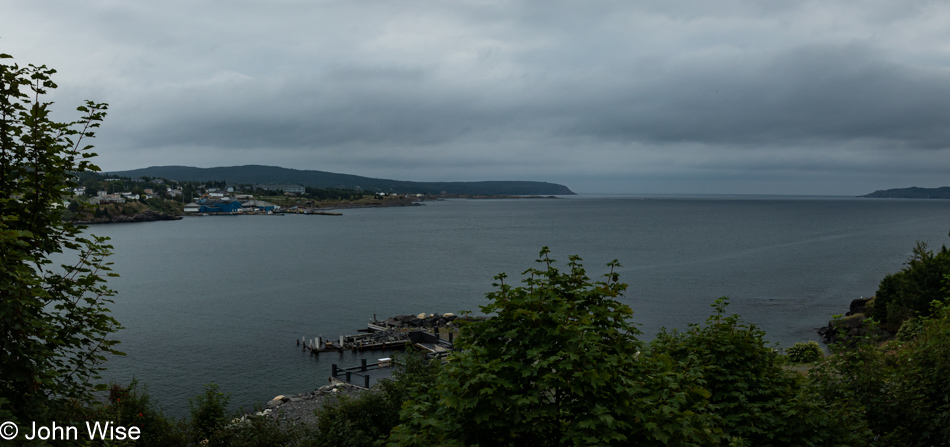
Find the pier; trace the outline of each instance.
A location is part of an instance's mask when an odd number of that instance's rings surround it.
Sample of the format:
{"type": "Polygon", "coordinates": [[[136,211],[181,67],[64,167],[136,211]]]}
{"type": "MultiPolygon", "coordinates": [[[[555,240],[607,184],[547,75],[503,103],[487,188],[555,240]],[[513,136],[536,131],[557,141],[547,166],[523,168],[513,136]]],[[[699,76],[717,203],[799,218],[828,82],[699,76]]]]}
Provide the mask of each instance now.
{"type": "Polygon", "coordinates": [[[341,352],[349,350],[357,351],[372,350],[384,350],[403,349],[407,343],[411,343],[410,337],[407,332],[391,331],[382,331],[356,335],[342,335],[337,339],[331,340],[318,337],[307,340],[304,336],[297,344],[302,345],[304,350],[308,350],[315,355],[327,352],[341,352]]]}
{"type": "Polygon", "coordinates": [[[370,325],[365,333],[354,335],[342,335],[333,340],[325,339],[321,336],[309,339],[303,337],[296,343],[304,350],[316,355],[329,352],[389,350],[405,349],[408,344],[427,352],[440,352],[452,350],[454,345],[454,332],[437,328],[428,331],[421,329],[408,330],[404,329],[386,328],[370,325]]]}
{"type": "MultiPolygon", "coordinates": [[[[375,316],[365,329],[360,329],[358,335],[341,335],[337,338],[331,339],[318,336],[313,338],[301,337],[295,343],[313,356],[318,356],[323,353],[339,353],[342,359],[342,354],[347,351],[357,352],[381,350],[385,351],[402,350],[412,346],[430,359],[447,356],[454,348],[455,328],[451,323],[455,315],[443,314],[450,318],[430,316],[426,319],[435,325],[428,327],[419,324],[423,318],[413,317],[416,321],[394,324],[397,320],[391,318],[389,322],[376,320],[375,316]]],[[[378,380],[390,378],[395,365],[389,356],[380,359],[375,363],[367,363],[367,359],[361,359],[360,366],[342,367],[333,362],[331,370],[331,380],[339,380],[360,387],[368,388],[378,380]]]]}
{"type": "Polygon", "coordinates": [[[335,363],[331,365],[331,378],[364,388],[369,389],[372,384],[377,382],[382,379],[390,379],[396,363],[389,357],[379,359],[376,363],[368,364],[366,359],[361,359],[361,364],[357,366],[345,368],[341,368],[335,363]]]}
{"type": "Polygon", "coordinates": [[[437,328],[430,332],[419,329],[415,330],[375,327],[371,326],[367,329],[371,332],[355,335],[342,335],[337,339],[333,340],[325,339],[321,336],[309,339],[303,337],[296,342],[303,350],[308,351],[315,355],[328,352],[387,350],[403,349],[408,345],[412,345],[424,351],[432,353],[448,351],[453,348],[454,332],[448,331],[441,331],[437,328]],[[443,334],[448,337],[442,339],[443,334]]]}
{"type": "MultiPolygon", "coordinates": [[[[367,388],[373,383],[381,379],[387,379],[391,377],[395,364],[392,358],[387,357],[378,359],[377,363],[368,364],[366,359],[361,359],[361,365],[352,367],[342,368],[335,363],[331,365],[331,378],[343,381],[350,384],[367,388]]],[[[406,332],[407,340],[402,344],[402,348],[413,346],[423,353],[427,359],[446,357],[453,348],[453,344],[435,334],[417,330],[406,332]]]]}
{"type": "Polygon", "coordinates": [[[296,344],[315,355],[327,352],[404,349],[408,345],[414,345],[418,348],[431,353],[446,351],[453,349],[454,338],[457,329],[454,323],[457,318],[454,314],[422,314],[391,317],[385,320],[377,320],[375,313],[365,329],[358,329],[359,335],[340,335],[338,339],[331,339],[320,336],[308,339],[305,335],[296,344]]]}

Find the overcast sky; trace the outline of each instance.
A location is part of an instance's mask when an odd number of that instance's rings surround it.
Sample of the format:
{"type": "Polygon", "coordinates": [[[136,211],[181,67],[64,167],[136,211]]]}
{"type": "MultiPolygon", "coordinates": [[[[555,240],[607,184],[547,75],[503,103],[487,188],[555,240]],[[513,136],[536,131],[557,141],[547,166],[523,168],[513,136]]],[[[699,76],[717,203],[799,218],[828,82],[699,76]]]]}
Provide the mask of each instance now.
{"type": "Polygon", "coordinates": [[[45,64],[58,70],[55,99],[62,120],[85,98],[110,103],[109,114],[96,140],[99,166],[108,171],[160,165],[219,166],[261,164],[408,180],[538,180],[562,183],[581,193],[760,193],[855,195],[885,188],[950,186],[950,3],[925,1],[830,0],[812,1],[529,1],[90,0],[0,0],[0,52],[12,54],[18,64],[45,64]]]}

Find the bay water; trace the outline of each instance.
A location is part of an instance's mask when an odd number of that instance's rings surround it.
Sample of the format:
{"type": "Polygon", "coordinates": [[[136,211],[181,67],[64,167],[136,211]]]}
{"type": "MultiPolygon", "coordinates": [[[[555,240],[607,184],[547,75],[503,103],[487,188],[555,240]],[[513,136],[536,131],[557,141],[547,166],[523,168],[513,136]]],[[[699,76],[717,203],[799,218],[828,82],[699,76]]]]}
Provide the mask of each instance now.
{"type": "Polygon", "coordinates": [[[622,300],[635,310],[634,320],[649,339],[661,327],[686,329],[688,324],[705,322],[717,297],[730,296],[729,311],[767,331],[767,339],[781,347],[818,338],[816,330],[836,314],[844,313],[853,298],[873,295],[882,276],[900,270],[918,240],[937,248],[949,240],[950,202],[822,197],[669,197],[583,196],[555,199],[445,200],[414,207],[343,210],[343,216],[197,216],[178,221],[94,226],[88,232],[111,238],[116,274],[109,284],[118,292],[111,310],[125,328],[116,335],[126,356],[109,359],[106,378],[123,384],[136,377],[170,416],[185,416],[189,398],[199,394],[205,384],[214,383],[231,395],[232,405],[250,408],[277,395],[304,392],[326,384],[331,364],[354,365],[361,358],[376,359],[381,353],[323,354],[315,359],[296,346],[296,339],[354,334],[373,317],[479,310],[497,273],[506,272],[514,282],[533,265],[542,246],[549,246],[555,259],[565,262],[569,255],[580,255],[591,279],[606,272],[605,263],[619,259],[621,280],[630,286],[622,300]]]}

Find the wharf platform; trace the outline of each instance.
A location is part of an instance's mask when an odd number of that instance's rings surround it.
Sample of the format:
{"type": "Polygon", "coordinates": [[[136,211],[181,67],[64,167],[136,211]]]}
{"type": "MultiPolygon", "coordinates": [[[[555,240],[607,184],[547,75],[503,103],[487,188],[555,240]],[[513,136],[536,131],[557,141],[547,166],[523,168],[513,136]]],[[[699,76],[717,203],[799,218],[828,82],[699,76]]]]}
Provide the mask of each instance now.
{"type": "Polygon", "coordinates": [[[341,335],[338,340],[328,340],[320,336],[308,340],[304,337],[297,341],[298,346],[302,346],[302,349],[310,351],[314,355],[327,352],[363,351],[404,349],[408,345],[412,345],[427,352],[434,353],[453,350],[454,333],[445,331],[448,339],[443,339],[438,328],[434,328],[433,332],[417,329],[412,330],[395,328],[386,328],[371,324],[367,328],[368,332],[355,335],[341,335]]]}

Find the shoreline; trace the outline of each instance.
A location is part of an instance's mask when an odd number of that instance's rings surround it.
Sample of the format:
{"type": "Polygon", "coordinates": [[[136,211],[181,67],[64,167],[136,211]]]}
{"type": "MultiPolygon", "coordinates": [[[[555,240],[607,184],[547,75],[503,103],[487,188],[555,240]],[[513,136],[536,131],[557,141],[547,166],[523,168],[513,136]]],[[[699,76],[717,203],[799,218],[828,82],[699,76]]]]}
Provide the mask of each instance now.
{"type": "Polygon", "coordinates": [[[130,216],[123,215],[105,218],[101,218],[96,220],[74,220],[73,224],[84,225],[114,224],[127,223],[154,222],[159,221],[168,221],[181,220],[183,216],[174,215],[157,212],[153,210],[147,210],[147,211],[130,216]]]}

